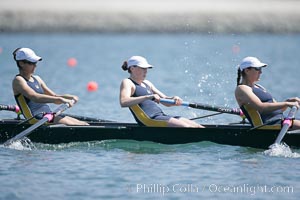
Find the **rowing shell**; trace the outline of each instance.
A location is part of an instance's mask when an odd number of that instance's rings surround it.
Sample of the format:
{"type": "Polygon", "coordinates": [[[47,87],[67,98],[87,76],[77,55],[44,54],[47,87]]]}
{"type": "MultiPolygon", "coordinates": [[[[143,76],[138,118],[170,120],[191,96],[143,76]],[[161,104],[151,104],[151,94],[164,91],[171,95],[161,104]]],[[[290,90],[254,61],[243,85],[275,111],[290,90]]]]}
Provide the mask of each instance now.
{"type": "MultiPolygon", "coordinates": [[[[148,141],[166,144],[181,144],[208,141],[220,144],[233,145],[258,148],[266,149],[273,143],[278,135],[278,130],[272,130],[260,129],[250,130],[251,126],[247,124],[219,125],[205,125],[206,128],[182,128],[160,127],[143,127],[133,123],[106,122],[89,122],[91,126],[76,126],[56,125],[42,126],[33,131],[28,137],[33,142],[53,144],[76,142],[99,141],[117,139],[125,140],[148,141]]],[[[21,122],[18,120],[0,120],[0,142],[2,143],[16,134],[30,126],[29,124],[16,125],[21,122]]],[[[300,133],[294,131],[293,134],[287,133],[283,140],[287,144],[292,147],[300,148],[300,133]]]]}

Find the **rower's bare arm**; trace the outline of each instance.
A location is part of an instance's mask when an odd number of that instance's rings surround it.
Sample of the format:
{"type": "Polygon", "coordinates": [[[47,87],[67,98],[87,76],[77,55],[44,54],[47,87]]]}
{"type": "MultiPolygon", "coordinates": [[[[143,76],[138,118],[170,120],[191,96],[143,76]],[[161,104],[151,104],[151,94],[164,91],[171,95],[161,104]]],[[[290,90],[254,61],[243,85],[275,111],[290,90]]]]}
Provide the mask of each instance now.
{"type": "Polygon", "coordinates": [[[267,113],[280,109],[284,109],[287,107],[291,107],[296,103],[288,102],[262,102],[253,92],[251,87],[244,85],[240,85],[236,90],[236,98],[240,106],[243,105],[248,105],[255,109],[256,110],[261,113],[267,113]]]}

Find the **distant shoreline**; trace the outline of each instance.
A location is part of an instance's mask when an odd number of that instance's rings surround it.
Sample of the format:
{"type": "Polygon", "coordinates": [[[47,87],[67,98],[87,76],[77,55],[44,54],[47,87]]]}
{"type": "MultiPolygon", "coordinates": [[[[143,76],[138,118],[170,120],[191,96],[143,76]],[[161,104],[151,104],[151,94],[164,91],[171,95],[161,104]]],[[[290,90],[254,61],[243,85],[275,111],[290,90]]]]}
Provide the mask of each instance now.
{"type": "Polygon", "coordinates": [[[27,8],[25,10],[18,0],[0,0],[0,33],[13,32],[92,32],[106,33],[108,32],[119,33],[142,33],[146,32],[159,33],[258,33],[300,33],[300,13],[298,9],[300,6],[300,2],[291,0],[282,1],[272,0],[261,1],[257,0],[247,1],[229,0],[225,2],[220,0],[172,0],[166,0],[162,1],[156,0],[149,1],[141,0],[110,0],[109,2],[102,0],[78,0],[74,2],[69,0],[56,0],[41,2],[37,0],[30,0],[26,1],[27,8]]]}
{"type": "Polygon", "coordinates": [[[127,32],[155,32],[178,33],[184,32],[193,33],[251,33],[255,32],[270,33],[300,33],[300,17],[290,16],[273,16],[271,17],[257,16],[260,20],[247,16],[238,16],[229,14],[223,15],[220,14],[212,15],[192,13],[179,15],[173,14],[158,14],[154,16],[150,14],[139,15],[119,14],[106,14],[81,13],[80,15],[59,13],[42,13],[45,18],[40,18],[41,13],[27,13],[21,15],[12,13],[1,13],[0,32],[116,32],[120,33],[127,32]],[[33,20],[28,21],[27,18],[32,18],[33,20]]]}

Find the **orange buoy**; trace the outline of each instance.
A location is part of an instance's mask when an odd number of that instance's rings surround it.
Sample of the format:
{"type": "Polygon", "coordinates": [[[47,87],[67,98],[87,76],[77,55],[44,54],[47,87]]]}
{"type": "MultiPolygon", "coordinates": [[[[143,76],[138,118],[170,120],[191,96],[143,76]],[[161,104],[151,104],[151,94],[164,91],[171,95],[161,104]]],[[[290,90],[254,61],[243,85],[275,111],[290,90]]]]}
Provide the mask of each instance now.
{"type": "Polygon", "coordinates": [[[67,62],[67,65],[70,67],[74,67],[77,65],[77,61],[76,58],[69,58],[67,62]]]}
{"type": "Polygon", "coordinates": [[[93,92],[97,90],[98,88],[98,83],[94,81],[90,81],[90,83],[89,81],[87,85],[87,89],[89,92],[93,92]]]}

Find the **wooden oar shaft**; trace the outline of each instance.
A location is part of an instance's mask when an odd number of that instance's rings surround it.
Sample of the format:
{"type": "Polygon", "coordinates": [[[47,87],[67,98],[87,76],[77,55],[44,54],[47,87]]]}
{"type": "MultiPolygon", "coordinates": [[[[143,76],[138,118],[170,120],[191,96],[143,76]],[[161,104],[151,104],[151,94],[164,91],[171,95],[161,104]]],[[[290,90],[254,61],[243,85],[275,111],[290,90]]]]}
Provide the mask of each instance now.
{"type": "Polygon", "coordinates": [[[0,104],[0,110],[4,110],[11,111],[18,113],[20,110],[20,108],[16,105],[8,105],[0,104]]]}
{"type": "Polygon", "coordinates": [[[279,134],[277,138],[276,139],[275,143],[278,144],[280,144],[283,138],[288,130],[291,126],[292,125],[292,121],[294,118],[297,111],[297,107],[295,106],[293,106],[288,115],[284,120],[282,124],[283,124],[283,125],[279,134]]]}
{"type": "Polygon", "coordinates": [[[52,112],[54,113],[51,113],[44,115],[44,117],[36,123],[23,131],[12,138],[6,141],[6,142],[2,145],[7,146],[14,142],[23,138],[30,134],[32,131],[41,126],[47,122],[49,122],[56,116],[60,114],[64,111],[69,107],[69,104],[67,103],[61,105],[52,112]]]}
{"type": "MultiPolygon", "coordinates": [[[[244,116],[243,112],[238,108],[231,108],[216,106],[206,104],[196,103],[191,103],[183,101],[181,104],[183,106],[185,106],[193,108],[206,110],[220,112],[224,113],[233,114],[241,116],[244,116]]],[[[175,100],[171,99],[160,99],[160,102],[170,104],[175,104],[175,100]]]]}

